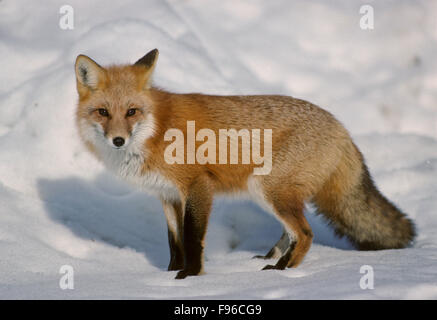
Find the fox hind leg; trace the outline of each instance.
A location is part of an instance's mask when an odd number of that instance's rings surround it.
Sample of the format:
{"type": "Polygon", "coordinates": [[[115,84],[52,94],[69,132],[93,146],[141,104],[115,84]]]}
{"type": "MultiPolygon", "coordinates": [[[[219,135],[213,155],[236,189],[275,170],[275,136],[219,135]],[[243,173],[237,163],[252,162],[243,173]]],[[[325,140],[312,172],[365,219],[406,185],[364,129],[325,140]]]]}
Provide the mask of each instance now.
{"type": "Polygon", "coordinates": [[[285,196],[280,197],[278,194],[272,202],[274,212],[277,217],[282,223],[287,232],[293,233],[295,237],[295,241],[289,243],[288,247],[275,265],[268,265],[262,270],[269,269],[284,269],[287,267],[297,267],[302,261],[311,246],[313,236],[310,225],[308,223],[304,215],[304,204],[303,200],[290,199],[289,197],[285,196]]]}
{"type": "Polygon", "coordinates": [[[291,243],[295,239],[291,239],[288,232],[284,229],[281,237],[276,243],[268,252],[266,255],[257,255],[252,258],[266,259],[269,259],[280,258],[285,252],[289,247],[291,243]]]}

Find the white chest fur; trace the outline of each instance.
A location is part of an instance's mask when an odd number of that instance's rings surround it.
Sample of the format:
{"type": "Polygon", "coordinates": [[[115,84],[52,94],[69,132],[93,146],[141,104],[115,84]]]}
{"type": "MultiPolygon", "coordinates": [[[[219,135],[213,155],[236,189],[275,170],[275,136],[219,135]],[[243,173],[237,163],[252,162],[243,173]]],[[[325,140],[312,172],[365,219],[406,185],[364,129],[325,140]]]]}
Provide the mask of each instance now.
{"type": "Polygon", "coordinates": [[[154,126],[153,119],[150,115],[147,120],[134,126],[130,140],[126,142],[126,146],[120,149],[117,149],[111,146],[111,142],[106,139],[103,133],[103,129],[98,124],[89,125],[84,121],[80,123],[81,129],[81,133],[84,139],[90,142],[95,146],[100,158],[109,170],[126,181],[135,185],[147,192],[163,198],[170,200],[179,198],[179,194],[177,189],[173,183],[156,171],[151,171],[141,172],[146,160],[146,155],[144,149],[144,142],[154,134],[154,126]]]}
{"type": "Polygon", "coordinates": [[[136,153],[129,150],[118,150],[110,148],[112,149],[106,150],[103,160],[107,168],[118,176],[131,183],[139,187],[143,190],[154,195],[167,199],[178,199],[178,191],[174,184],[167,179],[158,172],[156,171],[151,171],[141,172],[145,161],[144,155],[140,153],[136,153]]]}

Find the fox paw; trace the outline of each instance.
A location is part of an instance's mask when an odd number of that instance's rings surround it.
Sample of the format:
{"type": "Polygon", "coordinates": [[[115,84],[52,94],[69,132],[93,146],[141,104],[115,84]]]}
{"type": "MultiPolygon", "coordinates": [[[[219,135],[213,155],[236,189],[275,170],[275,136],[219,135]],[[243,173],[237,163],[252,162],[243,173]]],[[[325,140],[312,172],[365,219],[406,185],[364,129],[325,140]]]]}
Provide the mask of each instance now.
{"type": "Polygon", "coordinates": [[[176,276],[175,279],[184,279],[188,276],[195,276],[200,275],[203,273],[199,271],[189,270],[190,269],[185,269],[180,271],[179,271],[176,276]]]}
{"type": "Polygon", "coordinates": [[[275,265],[267,265],[261,270],[268,270],[277,269],[275,265]]]}
{"type": "Polygon", "coordinates": [[[285,268],[279,265],[280,266],[276,265],[267,265],[261,270],[281,270],[285,269],[285,268]]]}
{"type": "Polygon", "coordinates": [[[261,259],[266,260],[270,258],[266,255],[256,255],[251,258],[253,259],[261,259]]]}
{"type": "Polygon", "coordinates": [[[173,271],[182,270],[184,268],[184,264],[181,262],[179,263],[175,262],[171,262],[169,265],[167,270],[169,271],[173,271]]]}

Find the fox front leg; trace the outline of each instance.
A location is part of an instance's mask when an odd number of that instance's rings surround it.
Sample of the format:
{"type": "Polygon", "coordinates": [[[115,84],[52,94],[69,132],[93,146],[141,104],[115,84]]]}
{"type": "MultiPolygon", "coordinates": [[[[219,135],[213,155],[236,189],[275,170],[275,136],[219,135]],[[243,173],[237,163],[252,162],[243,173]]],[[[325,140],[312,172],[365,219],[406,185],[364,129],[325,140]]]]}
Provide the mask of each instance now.
{"type": "Polygon", "coordinates": [[[178,272],[176,279],[183,279],[188,276],[199,275],[203,273],[203,262],[204,240],[206,233],[209,216],[211,210],[213,194],[210,185],[206,179],[199,179],[190,186],[186,199],[184,209],[184,232],[183,241],[185,262],[184,269],[178,272]]]}
{"type": "Polygon", "coordinates": [[[182,206],[181,202],[177,200],[173,201],[169,201],[161,199],[163,208],[165,215],[167,223],[168,229],[168,237],[170,252],[170,262],[168,267],[168,271],[181,270],[184,266],[183,236],[183,213],[182,206]]]}

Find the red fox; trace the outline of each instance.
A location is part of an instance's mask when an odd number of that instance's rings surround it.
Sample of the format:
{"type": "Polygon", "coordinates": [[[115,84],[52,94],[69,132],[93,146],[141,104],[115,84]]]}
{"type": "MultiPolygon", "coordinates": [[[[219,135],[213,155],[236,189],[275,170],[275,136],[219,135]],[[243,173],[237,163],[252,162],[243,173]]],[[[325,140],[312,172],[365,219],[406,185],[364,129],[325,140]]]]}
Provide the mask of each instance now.
{"type": "Polygon", "coordinates": [[[247,195],[276,217],[284,226],[284,234],[264,258],[279,258],[276,264],[267,266],[263,269],[281,269],[299,266],[311,246],[313,233],[304,215],[304,202],[314,202],[318,212],[324,216],[340,236],[345,236],[361,250],[373,250],[403,248],[409,245],[415,237],[415,228],[411,220],[380,193],[371,179],[362,155],[345,128],[328,112],[304,100],[279,95],[218,96],[199,94],[175,94],[151,86],[151,77],[158,58],[158,49],[151,51],[132,65],[117,65],[102,67],[87,56],[79,55],[75,64],[76,80],[79,99],[76,118],[79,134],[88,149],[114,173],[159,197],[167,220],[170,255],[168,270],[178,270],[177,279],[203,274],[204,241],[214,194],[228,194],[247,195]],[[255,153],[243,154],[248,147],[264,150],[265,169],[260,175],[260,161],[256,161],[255,153]],[[222,137],[223,130],[228,130],[229,145],[216,144],[215,137],[222,137]],[[250,135],[252,129],[252,143],[243,144],[250,135]],[[230,130],[238,135],[231,140],[230,130]],[[239,150],[233,156],[232,150],[239,150]],[[260,129],[264,132],[262,140],[260,129]]]}

